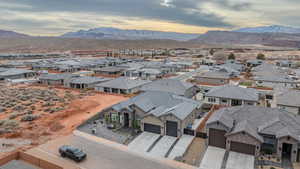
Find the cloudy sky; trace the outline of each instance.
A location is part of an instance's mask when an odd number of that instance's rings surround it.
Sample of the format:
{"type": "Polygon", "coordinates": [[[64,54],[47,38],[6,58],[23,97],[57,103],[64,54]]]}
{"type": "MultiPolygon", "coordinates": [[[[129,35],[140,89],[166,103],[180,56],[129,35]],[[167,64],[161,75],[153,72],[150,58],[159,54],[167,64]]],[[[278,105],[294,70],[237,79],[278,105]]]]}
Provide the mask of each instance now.
{"type": "Polygon", "coordinates": [[[299,0],[0,0],[0,29],[12,30],[33,35],[59,35],[66,32],[99,27],[114,27],[128,29],[139,29],[182,32],[191,33],[203,33],[209,30],[229,30],[244,27],[250,27],[266,25],[283,25],[300,27],[300,12],[299,14],[300,4],[299,0]]]}

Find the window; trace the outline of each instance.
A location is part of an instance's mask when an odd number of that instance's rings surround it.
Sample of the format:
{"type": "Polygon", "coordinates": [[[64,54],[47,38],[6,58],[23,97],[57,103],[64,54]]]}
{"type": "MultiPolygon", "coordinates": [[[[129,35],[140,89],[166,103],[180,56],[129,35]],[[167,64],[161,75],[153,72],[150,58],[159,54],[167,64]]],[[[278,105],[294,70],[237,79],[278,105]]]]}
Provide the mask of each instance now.
{"type": "Polygon", "coordinates": [[[222,99],[222,103],[227,103],[227,100],[226,99],[222,99]]]}
{"type": "Polygon", "coordinates": [[[266,99],[271,100],[273,100],[273,96],[271,95],[266,95],[266,99]]]}
{"type": "Polygon", "coordinates": [[[113,122],[117,122],[118,120],[118,114],[114,113],[111,113],[111,119],[113,122]]]}
{"type": "Polygon", "coordinates": [[[216,102],[216,99],[214,98],[208,98],[208,102],[212,102],[212,103],[216,102]]]}

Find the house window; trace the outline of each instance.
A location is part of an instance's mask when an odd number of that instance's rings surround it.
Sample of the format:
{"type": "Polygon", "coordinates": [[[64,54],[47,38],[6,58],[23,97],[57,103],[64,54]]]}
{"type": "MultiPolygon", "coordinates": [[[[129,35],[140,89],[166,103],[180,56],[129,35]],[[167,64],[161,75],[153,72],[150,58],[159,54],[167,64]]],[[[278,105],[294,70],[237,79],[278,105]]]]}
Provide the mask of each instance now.
{"type": "Polygon", "coordinates": [[[226,99],[222,99],[222,103],[227,103],[227,100],[226,99]]]}
{"type": "Polygon", "coordinates": [[[208,102],[212,102],[212,103],[216,102],[216,99],[214,98],[208,98],[208,102]]]}
{"type": "Polygon", "coordinates": [[[118,114],[116,113],[111,113],[111,119],[113,122],[117,122],[119,118],[118,119],[118,114]]]}

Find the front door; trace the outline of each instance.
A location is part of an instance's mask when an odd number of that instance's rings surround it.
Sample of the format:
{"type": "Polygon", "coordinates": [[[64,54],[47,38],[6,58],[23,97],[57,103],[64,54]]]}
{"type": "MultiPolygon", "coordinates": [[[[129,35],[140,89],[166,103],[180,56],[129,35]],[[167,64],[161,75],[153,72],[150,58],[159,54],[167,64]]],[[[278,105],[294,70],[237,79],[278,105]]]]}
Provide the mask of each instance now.
{"type": "Polygon", "coordinates": [[[124,127],[129,127],[129,114],[128,113],[124,113],[124,127]]]}
{"type": "Polygon", "coordinates": [[[284,143],[283,142],[282,151],[282,158],[290,159],[292,150],[292,144],[284,143]]]}

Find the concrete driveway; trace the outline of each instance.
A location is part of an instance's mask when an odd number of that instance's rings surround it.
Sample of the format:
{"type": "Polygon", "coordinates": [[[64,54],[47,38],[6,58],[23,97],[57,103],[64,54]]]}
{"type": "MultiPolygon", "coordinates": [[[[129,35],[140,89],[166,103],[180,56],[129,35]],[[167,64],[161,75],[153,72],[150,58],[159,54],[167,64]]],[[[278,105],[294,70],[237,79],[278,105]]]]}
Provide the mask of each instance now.
{"type": "Polygon", "coordinates": [[[226,169],[254,169],[254,156],[240,153],[234,152],[229,152],[229,155],[226,166],[226,169]]]}
{"type": "Polygon", "coordinates": [[[128,147],[114,142],[93,136],[85,136],[82,134],[85,137],[91,137],[87,139],[81,136],[77,136],[73,135],[59,138],[59,139],[51,141],[32,149],[28,150],[27,153],[34,156],[37,156],[42,159],[47,161],[51,161],[56,164],[62,166],[66,169],[96,169],[100,168],[107,169],[131,169],[135,168],[146,169],[174,169],[178,168],[185,169],[193,169],[193,167],[173,161],[170,161],[159,159],[150,158],[146,156],[140,156],[140,154],[135,153],[131,151],[128,151],[128,147]],[[60,157],[58,150],[59,147],[66,144],[80,148],[87,153],[87,159],[79,163],[77,163],[69,159],[60,157]]]}
{"type": "Polygon", "coordinates": [[[156,144],[150,152],[149,154],[154,157],[165,157],[166,153],[167,154],[171,147],[175,142],[177,138],[176,137],[168,136],[163,136],[156,144]]]}
{"type": "Polygon", "coordinates": [[[172,150],[168,157],[170,159],[175,159],[177,157],[183,156],[184,152],[185,153],[189,146],[192,142],[194,138],[194,136],[187,135],[183,135],[176,144],[172,150]]]}
{"type": "MultiPolygon", "coordinates": [[[[211,146],[208,146],[208,147],[203,158],[201,162],[200,167],[199,169],[221,169],[223,161],[223,160],[226,150],[224,149],[211,146]]],[[[240,169],[242,169],[241,167],[240,169]]]]}
{"type": "Polygon", "coordinates": [[[161,135],[153,133],[147,132],[143,132],[131,142],[130,142],[128,146],[129,150],[131,150],[137,152],[141,152],[146,153],[147,151],[150,147],[160,136],[161,135]]]}

